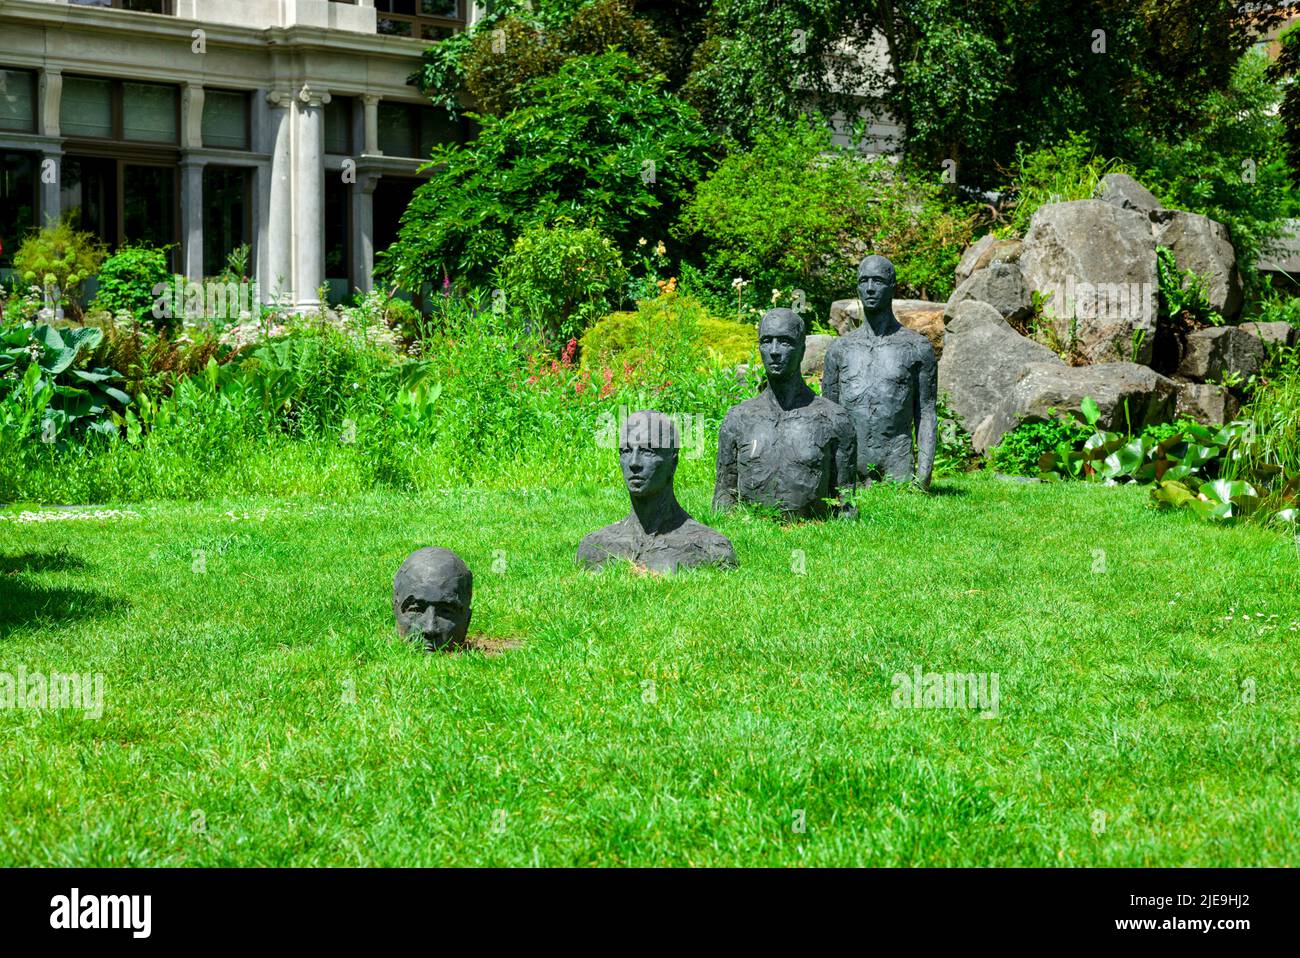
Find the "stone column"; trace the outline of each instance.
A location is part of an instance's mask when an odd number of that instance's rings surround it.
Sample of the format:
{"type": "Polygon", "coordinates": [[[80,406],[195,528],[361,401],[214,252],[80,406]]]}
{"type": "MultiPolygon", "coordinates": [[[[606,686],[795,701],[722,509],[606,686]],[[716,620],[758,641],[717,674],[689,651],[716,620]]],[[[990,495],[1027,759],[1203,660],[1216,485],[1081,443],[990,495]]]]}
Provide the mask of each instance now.
{"type": "Polygon", "coordinates": [[[372,289],[372,274],[374,265],[373,212],[373,193],[381,176],[377,174],[366,173],[359,176],[351,191],[352,217],[352,228],[351,245],[353,253],[352,273],[355,287],[365,294],[372,289]]]}
{"type": "Polygon", "coordinates": [[[206,164],[204,160],[183,154],[180,163],[181,189],[182,272],[190,282],[202,282],[204,275],[203,201],[203,171],[206,164]]]}
{"type": "Polygon", "coordinates": [[[202,119],[205,95],[204,87],[199,84],[187,83],[182,90],[181,109],[181,140],[180,145],[182,149],[197,149],[202,147],[202,119]]]}
{"type": "MultiPolygon", "coordinates": [[[[56,145],[42,149],[40,168],[38,174],[40,183],[38,225],[45,226],[56,224],[61,214],[60,199],[63,153],[56,145]]],[[[62,82],[60,69],[48,68],[40,72],[37,110],[38,116],[37,130],[43,137],[61,137],[60,119],[62,82]]]]}
{"type": "Polygon", "coordinates": [[[293,228],[292,161],[293,94],[281,91],[271,91],[267,96],[266,144],[271,157],[265,221],[264,272],[259,281],[264,303],[275,303],[283,292],[292,294],[294,281],[293,258],[293,228]]]}
{"type": "Polygon", "coordinates": [[[202,119],[204,100],[204,89],[200,84],[188,83],[182,88],[180,137],[182,272],[190,282],[202,282],[204,276],[203,209],[203,193],[202,184],[204,161],[194,158],[189,151],[202,149],[202,119]]]}
{"type": "Polygon", "coordinates": [[[361,97],[364,113],[364,140],[362,154],[381,155],[381,151],[378,143],[378,130],[377,107],[381,99],[380,95],[366,94],[361,97]]]}
{"type": "Polygon", "coordinates": [[[292,169],[293,189],[294,291],[293,298],[296,309],[305,311],[317,308],[321,304],[317,293],[324,280],[324,125],[323,106],[331,100],[328,91],[312,89],[307,83],[297,92],[296,118],[292,169]]]}

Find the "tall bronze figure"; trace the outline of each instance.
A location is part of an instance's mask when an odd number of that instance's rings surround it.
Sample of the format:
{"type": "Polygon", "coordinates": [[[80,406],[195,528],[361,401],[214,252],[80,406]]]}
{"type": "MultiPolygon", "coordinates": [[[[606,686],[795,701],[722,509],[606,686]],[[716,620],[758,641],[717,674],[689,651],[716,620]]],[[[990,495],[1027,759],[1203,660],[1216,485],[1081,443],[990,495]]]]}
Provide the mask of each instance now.
{"type": "Polygon", "coordinates": [[[896,273],[890,260],[873,254],[863,259],[858,268],[858,292],[863,311],[863,325],[831,343],[826,355],[822,383],[822,396],[843,406],[852,418],[857,437],[858,475],[865,482],[883,478],[914,482],[923,489],[929,488],[937,440],[936,398],[937,390],[937,364],[933,348],[925,337],[899,324],[891,310],[896,273]],[[913,453],[913,432],[916,438],[915,463],[913,453]]]}

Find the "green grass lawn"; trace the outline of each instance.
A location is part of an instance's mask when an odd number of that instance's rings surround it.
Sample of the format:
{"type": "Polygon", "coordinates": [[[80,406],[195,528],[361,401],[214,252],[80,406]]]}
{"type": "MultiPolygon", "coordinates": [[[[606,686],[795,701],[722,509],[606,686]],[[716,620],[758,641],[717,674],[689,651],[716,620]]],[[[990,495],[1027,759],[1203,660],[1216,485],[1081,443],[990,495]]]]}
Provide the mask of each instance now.
{"type": "Polygon", "coordinates": [[[0,710],[0,863],[43,865],[1267,865],[1300,864],[1300,613],[1297,544],[1256,528],[1220,528],[1148,508],[1146,489],[1016,484],[981,478],[942,482],[932,497],[882,487],[863,494],[860,522],[782,526],[742,516],[709,518],[707,488],[683,489],[683,504],[733,538],[742,567],[653,578],[620,567],[593,576],[572,564],[581,535],[624,514],[627,498],[612,486],[504,493],[459,489],[420,499],[382,495],[339,503],[281,500],[139,505],[127,519],[33,523],[0,520],[0,671],[104,673],[104,717],[90,721],[74,710],[0,710]],[[430,655],[393,637],[390,577],[408,551],[428,543],[456,548],[476,572],[473,631],[522,644],[502,652],[430,655]],[[982,719],[974,709],[895,709],[892,676],[915,671],[997,673],[998,717],[982,719]]]}

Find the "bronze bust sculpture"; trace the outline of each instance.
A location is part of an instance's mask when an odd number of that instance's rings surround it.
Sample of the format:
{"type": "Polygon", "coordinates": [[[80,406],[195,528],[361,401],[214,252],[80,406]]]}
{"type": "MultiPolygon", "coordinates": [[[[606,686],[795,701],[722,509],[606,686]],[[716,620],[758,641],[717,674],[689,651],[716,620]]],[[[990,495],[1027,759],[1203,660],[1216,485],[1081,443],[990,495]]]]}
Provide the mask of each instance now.
{"type": "Polygon", "coordinates": [[[787,516],[819,518],[846,508],[833,502],[857,484],[856,434],[847,410],[812,391],[804,381],[800,369],[805,346],[804,320],[791,309],[779,308],[766,312],[759,326],[760,351],[767,376],[767,387],[756,397],[730,408],[720,430],[713,506],[718,510],[727,510],[741,500],[777,507],[787,516]]]}

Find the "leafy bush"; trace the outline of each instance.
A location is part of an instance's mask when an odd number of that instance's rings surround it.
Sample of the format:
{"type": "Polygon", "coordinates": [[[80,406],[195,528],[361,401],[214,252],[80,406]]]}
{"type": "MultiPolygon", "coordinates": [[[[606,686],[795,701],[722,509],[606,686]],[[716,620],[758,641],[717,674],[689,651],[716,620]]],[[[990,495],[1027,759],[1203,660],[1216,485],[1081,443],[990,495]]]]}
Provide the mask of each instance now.
{"type": "Polygon", "coordinates": [[[1271,250],[1275,241],[1287,231],[1287,219],[1297,214],[1297,200],[1286,158],[1285,128],[1276,111],[1282,88],[1268,77],[1268,57],[1261,51],[1252,51],[1237,64],[1228,89],[1208,94],[1197,110],[1204,122],[1172,139],[1141,139],[1135,148],[1134,162],[1144,170],[1140,178],[1167,207],[1192,211],[1222,222],[1228,227],[1249,298],[1259,295],[1261,281],[1256,265],[1261,254],[1271,250]]]}
{"type": "Polygon", "coordinates": [[[1300,296],[1289,296],[1273,293],[1259,300],[1255,305],[1255,314],[1252,318],[1256,321],[1263,322],[1285,322],[1300,329],[1300,296]]]}
{"type": "Polygon", "coordinates": [[[19,439],[26,438],[33,428],[39,428],[41,441],[50,444],[86,430],[115,435],[114,412],[132,401],[119,387],[124,378],[112,368],[80,368],[103,339],[103,331],[93,327],[57,329],[47,324],[35,326],[23,325],[0,331],[0,402],[5,430],[16,432],[19,439]]]}
{"type": "Polygon", "coordinates": [[[565,63],[577,57],[603,54],[616,49],[643,67],[647,74],[668,72],[670,60],[668,42],[645,21],[637,17],[625,0],[597,0],[581,5],[567,19],[558,11],[553,11],[557,22],[550,26],[535,22],[531,13],[516,13],[498,21],[492,31],[476,31],[461,60],[466,89],[485,113],[501,116],[521,104],[523,89],[533,80],[556,74],[565,63]]]}
{"type": "Polygon", "coordinates": [[[27,235],[14,255],[13,262],[16,273],[23,283],[37,286],[52,293],[57,290],[57,301],[79,313],[79,298],[83,282],[98,271],[106,255],[106,246],[94,234],[76,231],[66,217],[58,223],[27,235]]]}
{"type": "Polygon", "coordinates": [[[1065,139],[1027,153],[1019,147],[1011,181],[1005,189],[1013,197],[1009,220],[996,231],[1002,236],[1022,236],[1027,231],[1033,215],[1041,205],[1091,198],[1102,178],[1111,173],[1132,172],[1125,164],[1113,159],[1106,159],[1097,155],[1087,136],[1073,131],[1065,139]]]}
{"type": "Polygon", "coordinates": [[[1201,325],[1223,325],[1224,318],[1213,309],[1208,297],[1206,280],[1191,270],[1179,270],[1172,250],[1158,245],[1156,250],[1160,319],[1190,319],[1201,325]]]}
{"type": "Polygon", "coordinates": [[[402,219],[398,241],[380,255],[377,276],[413,292],[449,277],[463,286],[488,282],[495,266],[528,227],[567,216],[599,230],[627,249],[638,235],[666,235],[669,219],[701,173],[709,141],[693,109],[662,89],[662,77],[651,76],[622,53],[569,60],[557,75],[533,80],[522,90],[523,105],[503,117],[482,116],[479,136],[468,145],[448,144],[434,151],[432,177],[418,187],[402,219]]]}
{"type": "Polygon", "coordinates": [[[1021,476],[1038,475],[1040,459],[1063,445],[1074,448],[1091,434],[1090,428],[1070,417],[1054,415],[1051,419],[1022,422],[1002,437],[998,444],[989,452],[988,467],[996,471],[1021,476]]]}
{"type": "Polygon", "coordinates": [[[508,302],[522,310],[534,326],[549,339],[566,340],[581,333],[594,320],[616,305],[628,276],[618,249],[598,229],[574,227],[568,220],[550,226],[538,224],[526,230],[516,241],[500,267],[500,283],[508,302]]]}
{"type": "Polygon", "coordinates": [[[1158,507],[1188,508],[1202,518],[1223,522],[1242,518],[1294,524],[1300,517],[1300,453],[1300,377],[1275,382],[1273,394],[1252,410],[1253,419],[1231,422],[1216,429],[1185,421],[1168,428],[1147,430],[1137,438],[1097,429],[1100,412],[1094,400],[1085,396],[1081,410],[1092,432],[1081,444],[1064,441],[1039,460],[1040,477],[1047,480],[1085,479],[1113,484],[1128,483],[1152,484],[1151,497],[1158,507]]]}
{"type": "Polygon", "coordinates": [[[973,217],[938,186],[905,176],[887,160],[868,161],[856,153],[831,147],[830,131],[802,122],[761,132],[752,149],[731,154],[698,186],[683,211],[677,233],[698,235],[705,251],[700,277],[720,293],[737,277],[747,281],[758,306],[769,305],[766,295],[770,289],[802,289],[813,314],[824,314],[832,301],[854,287],[856,263],[870,251],[892,258],[897,272],[898,296],[946,297],[952,290],[953,271],[973,231],[973,217]]]}
{"type": "Polygon", "coordinates": [[[616,312],[598,321],[581,338],[581,367],[593,371],[606,369],[629,376],[642,372],[653,378],[671,375],[674,370],[705,368],[716,363],[732,366],[756,359],[757,330],[750,325],[712,317],[697,299],[670,290],[656,298],[640,301],[636,312],[616,312]]]}
{"type": "Polygon", "coordinates": [[[155,301],[154,288],[158,283],[170,288],[173,279],[167,249],[141,245],[127,245],[105,260],[98,272],[98,288],[91,308],[107,310],[112,316],[128,313],[137,324],[148,320],[160,329],[179,323],[179,319],[157,319],[152,314],[155,301]]]}

